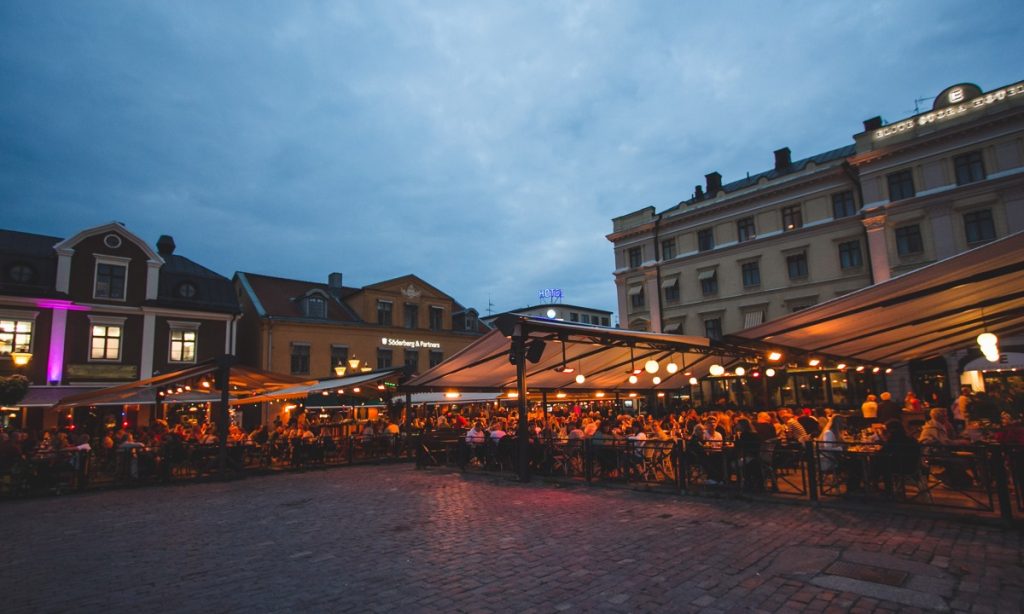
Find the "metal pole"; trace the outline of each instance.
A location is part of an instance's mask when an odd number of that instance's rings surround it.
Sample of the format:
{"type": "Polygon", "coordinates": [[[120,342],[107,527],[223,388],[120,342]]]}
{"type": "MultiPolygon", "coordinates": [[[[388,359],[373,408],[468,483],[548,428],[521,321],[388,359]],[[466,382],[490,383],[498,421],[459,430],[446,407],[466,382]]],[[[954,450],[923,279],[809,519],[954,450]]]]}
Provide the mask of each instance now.
{"type": "Polygon", "coordinates": [[[221,390],[221,399],[215,415],[219,445],[218,460],[219,473],[222,478],[226,478],[227,464],[227,442],[230,418],[229,419],[230,395],[230,372],[234,357],[230,355],[223,355],[218,362],[218,378],[221,390]]]}
{"type": "Polygon", "coordinates": [[[519,419],[517,431],[517,436],[519,440],[519,480],[526,483],[530,480],[529,469],[529,445],[527,413],[528,408],[525,369],[526,357],[526,336],[522,329],[522,325],[517,325],[513,340],[513,344],[516,360],[516,367],[519,419]]]}

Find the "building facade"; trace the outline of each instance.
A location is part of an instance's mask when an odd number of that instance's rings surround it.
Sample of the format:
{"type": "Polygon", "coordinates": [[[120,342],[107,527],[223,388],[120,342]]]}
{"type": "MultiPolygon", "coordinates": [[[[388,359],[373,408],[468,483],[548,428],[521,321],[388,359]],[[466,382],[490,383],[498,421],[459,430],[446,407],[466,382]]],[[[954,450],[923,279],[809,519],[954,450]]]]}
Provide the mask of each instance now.
{"type": "MultiPolygon", "coordinates": [[[[32,384],[17,420],[34,429],[56,425],[58,417],[44,410],[63,397],[89,388],[116,385],[191,366],[201,361],[234,352],[239,311],[230,280],[176,253],[172,237],[161,236],[156,250],[117,222],[84,230],[68,239],[4,230],[0,233],[0,369],[5,375],[17,371],[27,376],[32,384]],[[31,354],[28,364],[19,369],[10,358],[13,353],[31,354]]],[[[147,406],[136,405],[124,410],[126,420],[146,422],[150,417],[147,406]]]]}
{"type": "MultiPolygon", "coordinates": [[[[616,289],[621,323],[629,328],[715,337],[735,332],[889,278],[1006,235],[1024,230],[1024,82],[986,92],[971,84],[952,85],[937,96],[931,110],[887,125],[878,117],[867,120],[850,145],[793,162],[787,147],[776,151],[772,170],[723,185],[719,173],[709,173],[691,198],[659,213],[651,206],[614,219],[609,240],[614,244],[616,289]]],[[[960,360],[945,359],[921,370],[949,380],[956,376],[960,360]]],[[[949,390],[950,381],[934,382],[949,390]]]]}
{"type": "Polygon", "coordinates": [[[269,371],[313,378],[325,378],[345,374],[350,360],[360,360],[359,367],[375,370],[407,366],[410,373],[418,373],[438,364],[482,335],[488,329],[480,321],[475,309],[463,307],[451,297],[412,274],[360,288],[343,286],[341,273],[332,273],[326,284],[240,272],[235,275],[234,282],[244,315],[241,322],[238,355],[241,362],[269,371]]]}

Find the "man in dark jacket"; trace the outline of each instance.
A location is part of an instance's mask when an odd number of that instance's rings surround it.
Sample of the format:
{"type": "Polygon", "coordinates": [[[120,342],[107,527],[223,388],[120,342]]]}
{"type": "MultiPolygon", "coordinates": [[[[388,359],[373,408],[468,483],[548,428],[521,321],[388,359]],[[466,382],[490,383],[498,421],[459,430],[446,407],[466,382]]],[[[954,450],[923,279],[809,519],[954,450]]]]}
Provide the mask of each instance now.
{"type": "Polygon", "coordinates": [[[883,392],[880,396],[880,400],[878,403],[878,411],[876,421],[885,424],[892,420],[901,420],[902,414],[901,409],[892,399],[891,393],[887,392],[883,392]]]}

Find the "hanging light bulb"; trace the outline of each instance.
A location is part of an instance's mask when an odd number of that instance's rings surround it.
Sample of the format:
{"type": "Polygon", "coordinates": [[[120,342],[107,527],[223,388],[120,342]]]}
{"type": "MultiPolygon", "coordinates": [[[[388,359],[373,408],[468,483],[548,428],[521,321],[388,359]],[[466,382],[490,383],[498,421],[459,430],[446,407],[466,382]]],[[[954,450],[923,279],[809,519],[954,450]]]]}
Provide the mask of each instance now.
{"type": "Polygon", "coordinates": [[[689,383],[692,387],[693,386],[698,384],[698,379],[695,377],[690,377],[689,379],[689,383]]]}
{"type": "Polygon", "coordinates": [[[837,370],[842,370],[846,368],[848,366],[844,363],[840,363],[836,365],[837,370]]]}
{"type": "Polygon", "coordinates": [[[717,364],[710,365],[709,371],[712,376],[720,376],[724,374],[725,370],[721,365],[717,364]]]}
{"type": "Polygon", "coordinates": [[[776,373],[775,369],[771,368],[767,368],[765,371],[765,375],[768,377],[773,377],[777,374],[776,373]]]}
{"type": "Polygon", "coordinates": [[[658,372],[659,368],[659,364],[656,360],[652,359],[645,362],[644,368],[648,373],[653,374],[658,372]]]}
{"type": "Polygon", "coordinates": [[[631,374],[628,379],[629,383],[632,384],[636,384],[638,381],[638,377],[635,375],[631,374]]]}
{"type": "Polygon", "coordinates": [[[735,374],[740,377],[744,376],[746,373],[745,367],[740,366],[735,369],[735,374]]]}
{"type": "Polygon", "coordinates": [[[998,362],[1000,358],[1000,354],[998,348],[995,346],[987,346],[982,348],[982,352],[986,358],[990,362],[998,362]]]}
{"type": "Polygon", "coordinates": [[[996,335],[989,332],[985,332],[977,336],[977,343],[983,348],[987,346],[994,346],[998,344],[998,339],[996,335]]]}
{"type": "Polygon", "coordinates": [[[771,351],[768,355],[768,360],[773,361],[777,361],[781,359],[782,358],[782,354],[780,352],[776,351],[771,351]]]}
{"type": "Polygon", "coordinates": [[[809,366],[814,367],[818,366],[820,364],[820,360],[816,358],[813,358],[808,361],[809,366]]]}
{"type": "Polygon", "coordinates": [[[652,378],[652,383],[655,385],[659,385],[662,381],[662,379],[660,377],[656,376],[652,378]]]}
{"type": "Polygon", "coordinates": [[[575,380],[577,384],[583,384],[586,380],[585,376],[581,373],[576,375],[575,380]]]}
{"type": "Polygon", "coordinates": [[[673,362],[669,362],[666,366],[666,370],[669,374],[673,374],[677,372],[679,368],[677,364],[673,362]]]}

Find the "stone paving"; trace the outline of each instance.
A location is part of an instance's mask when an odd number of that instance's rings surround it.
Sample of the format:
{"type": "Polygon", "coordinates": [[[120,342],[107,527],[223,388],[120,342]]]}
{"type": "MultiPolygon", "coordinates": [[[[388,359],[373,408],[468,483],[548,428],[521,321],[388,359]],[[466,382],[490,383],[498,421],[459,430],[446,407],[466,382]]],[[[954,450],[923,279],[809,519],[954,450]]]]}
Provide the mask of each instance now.
{"type": "Polygon", "coordinates": [[[583,486],[562,487],[538,481],[524,485],[498,478],[393,465],[355,467],[216,483],[111,491],[0,504],[3,536],[0,576],[4,612],[316,611],[529,612],[590,611],[817,611],[826,612],[927,611],[1016,612],[1024,609],[1024,574],[1021,533],[951,520],[781,504],[674,496],[583,486]]]}

